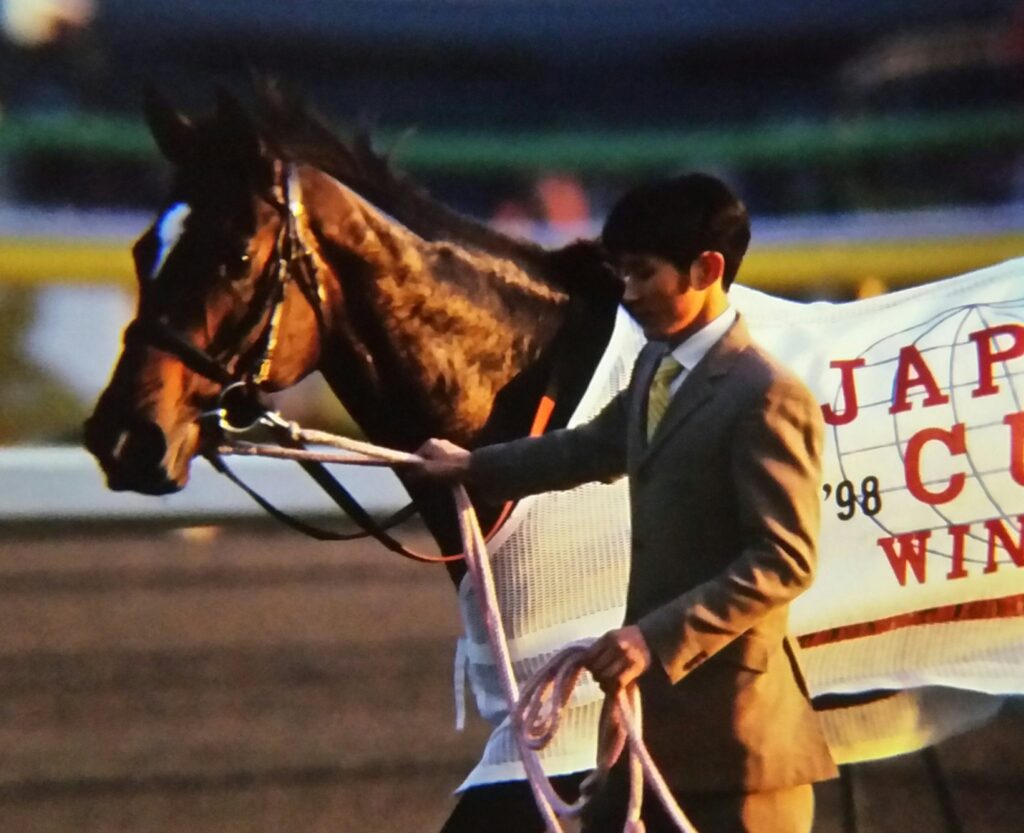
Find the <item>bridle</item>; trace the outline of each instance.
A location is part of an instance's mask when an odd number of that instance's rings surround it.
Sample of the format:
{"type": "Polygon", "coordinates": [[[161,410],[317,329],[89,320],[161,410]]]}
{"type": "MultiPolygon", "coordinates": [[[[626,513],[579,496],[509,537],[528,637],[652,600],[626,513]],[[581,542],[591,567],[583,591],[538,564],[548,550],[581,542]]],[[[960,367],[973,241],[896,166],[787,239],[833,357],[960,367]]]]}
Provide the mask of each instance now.
{"type": "MultiPolygon", "coordinates": [[[[200,416],[205,431],[219,436],[238,434],[257,427],[268,431],[276,442],[287,448],[303,448],[292,432],[290,424],[259,401],[259,385],[268,378],[276,344],[287,287],[294,282],[313,310],[322,340],[327,330],[323,310],[325,292],[315,256],[303,238],[299,220],[305,213],[294,164],[278,163],[275,205],[281,213],[281,223],[269,265],[256,279],[261,297],[230,331],[217,331],[206,350],[197,346],[161,317],[141,314],[125,331],[124,343],[156,348],[177,358],[186,368],[222,387],[216,406],[200,416]]],[[[217,470],[245,492],[275,519],[312,538],[336,541],[373,537],[390,550],[413,560],[430,562],[461,560],[464,555],[426,556],[406,548],[387,531],[416,513],[412,502],[379,523],[319,461],[305,459],[296,461],[362,531],[342,534],[308,524],[277,508],[235,474],[219,454],[215,442],[208,442],[202,453],[217,470]]],[[[540,402],[529,434],[538,436],[547,429],[555,404],[555,382],[540,402]]],[[[487,537],[492,537],[510,514],[513,502],[504,505],[487,537]]]]}
{"type": "MultiPolygon", "coordinates": [[[[268,378],[275,350],[286,292],[289,284],[295,283],[313,310],[321,337],[327,332],[323,311],[325,293],[313,252],[301,235],[299,219],[305,213],[294,165],[280,162],[274,201],[282,220],[268,268],[254,278],[259,288],[257,302],[230,331],[219,331],[206,349],[197,346],[162,317],[142,314],[125,329],[124,344],[152,347],[172,355],[191,371],[222,386],[216,406],[200,416],[204,431],[220,435],[241,433],[258,426],[269,431],[277,443],[290,448],[302,448],[284,421],[259,401],[259,385],[268,378]]],[[[372,536],[390,549],[408,557],[423,560],[386,532],[415,513],[412,503],[381,522],[376,521],[322,463],[304,460],[299,463],[319,486],[362,530],[351,534],[328,531],[306,523],[277,508],[238,477],[220,456],[213,441],[202,452],[212,465],[255,500],[266,512],[294,529],[319,540],[351,540],[372,536]]]]}
{"type": "Polygon", "coordinates": [[[258,287],[256,300],[235,327],[217,332],[206,349],[200,348],[180,333],[163,316],[141,315],[129,325],[124,334],[124,344],[155,347],[174,356],[193,372],[226,388],[241,385],[255,397],[258,386],[268,378],[276,344],[287,287],[292,283],[298,287],[314,312],[321,335],[326,331],[323,309],[325,292],[312,250],[303,241],[297,218],[305,213],[293,164],[279,163],[280,171],[275,189],[275,206],[282,217],[272,256],[266,269],[254,278],[258,287]]]}

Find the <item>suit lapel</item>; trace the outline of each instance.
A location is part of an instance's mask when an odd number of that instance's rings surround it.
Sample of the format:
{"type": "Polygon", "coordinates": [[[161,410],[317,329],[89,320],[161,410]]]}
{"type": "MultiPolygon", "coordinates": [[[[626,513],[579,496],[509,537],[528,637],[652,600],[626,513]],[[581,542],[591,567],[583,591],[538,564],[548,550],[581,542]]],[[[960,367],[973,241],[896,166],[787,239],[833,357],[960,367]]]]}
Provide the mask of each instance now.
{"type": "MultiPolygon", "coordinates": [[[[711,400],[719,388],[719,382],[728,372],[736,358],[750,343],[749,333],[742,320],[738,318],[724,335],[689,373],[670,401],[668,407],[649,444],[646,443],[646,406],[641,416],[640,428],[643,445],[642,463],[654,453],[698,410],[711,400]]],[[[647,385],[644,389],[644,399],[657,363],[656,359],[646,378],[647,385]]]]}

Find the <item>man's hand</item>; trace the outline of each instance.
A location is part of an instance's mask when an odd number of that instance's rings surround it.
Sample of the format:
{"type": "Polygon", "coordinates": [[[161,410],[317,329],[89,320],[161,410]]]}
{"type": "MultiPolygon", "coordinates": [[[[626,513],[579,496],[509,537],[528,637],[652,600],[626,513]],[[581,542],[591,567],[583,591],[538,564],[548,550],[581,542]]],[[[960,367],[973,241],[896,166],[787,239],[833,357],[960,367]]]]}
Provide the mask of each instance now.
{"type": "Polygon", "coordinates": [[[406,464],[406,469],[419,474],[446,482],[462,481],[466,478],[469,469],[470,451],[446,440],[438,439],[430,439],[417,450],[416,454],[423,458],[423,462],[406,464]]]}
{"type": "Polygon", "coordinates": [[[585,658],[585,665],[606,694],[614,694],[634,680],[650,667],[652,660],[651,652],[639,627],[634,624],[610,631],[601,637],[590,647],[585,658]]]}

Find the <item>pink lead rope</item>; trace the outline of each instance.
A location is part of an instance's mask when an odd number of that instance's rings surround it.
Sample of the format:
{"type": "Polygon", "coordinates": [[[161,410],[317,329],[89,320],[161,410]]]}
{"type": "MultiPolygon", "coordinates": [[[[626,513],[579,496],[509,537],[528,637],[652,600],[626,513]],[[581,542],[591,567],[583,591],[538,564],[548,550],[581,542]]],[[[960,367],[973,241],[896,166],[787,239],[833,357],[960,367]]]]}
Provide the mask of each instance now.
{"type": "MultiPolygon", "coordinates": [[[[557,795],[543,769],[538,753],[553,740],[564,710],[582,673],[587,642],[573,642],[554,656],[528,680],[521,693],[514,675],[486,545],[475,511],[463,486],[455,485],[453,491],[467,566],[481,603],[489,645],[499,672],[514,728],[514,734],[532,792],[549,833],[564,833],[560,818],[579,818],[594,791],[628,745],[629,751],[630,792],[624,833],[644,833],[644,825],[640,818],[644,777],[681,833],[698,833],[676,802],[642,740],[642,711],[639,692],[635,682],[604,702],[601,718],[597,768],[582,782],[580,799],[570,804],[557,795]]],[[[306,459],[358,465],[392,466],[421,462],[417,455],[385,448],[320,431],[309,431],[289,422],[294,438],[343,450],[344,455],[242,443],[221,446],[219,453],[291,458],[300,454],[306,459]]]]}

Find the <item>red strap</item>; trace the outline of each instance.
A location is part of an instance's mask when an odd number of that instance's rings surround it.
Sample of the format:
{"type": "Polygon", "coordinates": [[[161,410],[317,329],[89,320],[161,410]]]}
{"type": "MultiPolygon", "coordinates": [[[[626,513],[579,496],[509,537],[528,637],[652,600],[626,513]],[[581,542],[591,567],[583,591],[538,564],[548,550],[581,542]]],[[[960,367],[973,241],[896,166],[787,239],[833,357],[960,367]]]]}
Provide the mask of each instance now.
{"type": "Polygon", "coordinates": [[[530,430],[529,437],[537,437],[544,433],[549,423],[555,407],[555,400],[548,395],[544,395],[541,399],[530,430]]]}
{"type": "MultiPolygon", "coordinates": [[[[544,395],[540,401],[529,433],[529,437],[536,437],[543,434],[549,423],[555,407],[555,400],[548,395],[544,395]]],[[[505,503],[498,517],[485,537],[485,541],[490,541],[497,533],[507,520],[515,505],[516,501],[510,500],[505,503]]]]}

